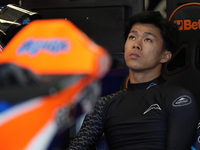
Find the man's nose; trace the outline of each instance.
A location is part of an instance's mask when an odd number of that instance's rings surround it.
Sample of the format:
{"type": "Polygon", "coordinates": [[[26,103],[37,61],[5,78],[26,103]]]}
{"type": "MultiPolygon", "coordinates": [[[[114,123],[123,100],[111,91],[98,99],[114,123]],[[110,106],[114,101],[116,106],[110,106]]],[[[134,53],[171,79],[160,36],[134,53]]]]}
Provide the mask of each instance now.
{"type": "Polygon", "coordinates": [[[133,47],[135,49],[141,50],[141,45],[140,40],[138,40],[134,42],[133,47]]]}
{"type": "Polygon", "coordinates": [[[134,50],[135,48],[139,50],[141,49],[139,45],[135,45],[133,46],[134,50]]]}

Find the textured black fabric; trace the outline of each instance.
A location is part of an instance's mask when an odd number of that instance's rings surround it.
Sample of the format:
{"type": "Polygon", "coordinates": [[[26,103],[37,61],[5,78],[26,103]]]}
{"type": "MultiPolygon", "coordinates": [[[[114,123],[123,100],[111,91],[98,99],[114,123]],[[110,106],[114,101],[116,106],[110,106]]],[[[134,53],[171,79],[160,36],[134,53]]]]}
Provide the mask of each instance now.
{"type": "Polygon", "coordinates": [[[148,83],[135,84],[129,85],[129,88],[105,97],[102,97],[97,103],[93,113],[87,115],[82,126],[77,136],[70,145],[69,150],[89,150],[94,149],[98,141],[104,132],[110,149],[115,150],[185,150],[189,149],[194,139],[198,122],[198,112],[195,100],[190,92],[178,86],[172,85],[166,82],[160,77],[148,83]]]}
{"type": "Polygon", "coordinates": [[[82,125],[81,129],[78,133],[76,137],[70,145],[68,149],[71,150],[91,150],[96,149],[96,145],[97,143],[101,138],[104,131],[104,127],[103,123],[104,123],[103,117],[104,113],[104,110],[107,104],[108,103],[113,99],[119,95],[126,91],[126,89],[118,92],[104,97],[102,97],[98,100],[93,112],[91,112],[91,114],[86,115],[86,116],[82,125]]]}

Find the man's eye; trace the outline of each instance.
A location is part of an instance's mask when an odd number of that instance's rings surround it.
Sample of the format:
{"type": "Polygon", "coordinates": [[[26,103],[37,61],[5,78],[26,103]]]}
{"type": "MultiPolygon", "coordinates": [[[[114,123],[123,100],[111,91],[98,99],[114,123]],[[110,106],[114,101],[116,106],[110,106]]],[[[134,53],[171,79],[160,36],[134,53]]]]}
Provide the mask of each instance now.
{"type": "Polygon", "coordinates": [[[152,42],[152,40],[148,38],[146,38],[145,41],[150,42],[152,42]]]}
{"type": "Polygon", "coordinates": [[[135,40],[135,36],[129,36],[129,39],[135,40]]]}

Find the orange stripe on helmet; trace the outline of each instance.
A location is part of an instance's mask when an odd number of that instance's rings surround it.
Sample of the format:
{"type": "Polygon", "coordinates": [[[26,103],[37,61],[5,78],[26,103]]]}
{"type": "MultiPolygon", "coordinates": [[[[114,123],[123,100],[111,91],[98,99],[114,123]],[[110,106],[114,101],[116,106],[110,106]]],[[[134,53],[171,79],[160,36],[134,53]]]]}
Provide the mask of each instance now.
{"type": "Polygon", "coordinates": [[[173,11],[168,20],[171,21],[172,18],[177,11],[182,8],[186,6],[193,5],[200,5],[200,3],[190,2],[192,3],[186,3],[178,7],[173,11]]]}

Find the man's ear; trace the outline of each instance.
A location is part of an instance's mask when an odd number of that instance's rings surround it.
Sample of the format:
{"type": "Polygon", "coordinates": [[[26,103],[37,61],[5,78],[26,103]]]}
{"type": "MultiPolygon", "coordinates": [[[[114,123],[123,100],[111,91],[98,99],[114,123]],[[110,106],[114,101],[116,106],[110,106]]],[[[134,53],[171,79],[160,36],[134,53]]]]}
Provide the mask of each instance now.
{"type": "Polygon", "coordinates": [[[167,62],[171,59],[172,55],[172,53],[170,51],[166,50],[164,50],[162,54],[162,57],[160,62],[162,63],[166,63],[167,62]]]}

